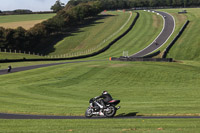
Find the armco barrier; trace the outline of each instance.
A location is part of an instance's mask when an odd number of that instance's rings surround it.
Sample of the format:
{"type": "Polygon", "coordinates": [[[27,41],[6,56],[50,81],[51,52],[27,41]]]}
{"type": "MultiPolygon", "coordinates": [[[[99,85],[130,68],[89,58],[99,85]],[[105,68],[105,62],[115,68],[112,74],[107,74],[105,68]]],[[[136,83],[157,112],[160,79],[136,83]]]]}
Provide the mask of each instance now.
{"type": "Polygon", "coordinates": [[[150,58],[136,57],[122,57],[118,58],[112,57],[111,60],[114,61],[147,61],[162,62],[173,62],[173,59],[171,58],[150,58]]]}
{"type": "Polygon", "coordinates": [[[166,58],[166,57],[168,53],[171,48],[182,34],[186,28],[190,21],[188,19],[177,35],[168,46],[165,50],[163,55],[162,58],[166,58]]]}
{"type": "Polygon", "coordinates": [[[135,13],[137,14],[134,20],[128,29],[123,33],[122,34],[112,41],[106,46],[98,51],[92,53],[87,55],[82,55],[74,57],[66,58],[58,58],[50,59],[46,58],[45,60],[45,58],[41,59],[24,59],[26,58],[22,59],[10,59],[0,60],[0,63],[15,62],[31,61],[51,61],[64,60],[68,60],[81,59],[90,57],[95,56],[106,51],[107,50],[115,43],[123,37],[132,29],[136,22],[139,17],[139,13],[137,12],[135,13]]]}

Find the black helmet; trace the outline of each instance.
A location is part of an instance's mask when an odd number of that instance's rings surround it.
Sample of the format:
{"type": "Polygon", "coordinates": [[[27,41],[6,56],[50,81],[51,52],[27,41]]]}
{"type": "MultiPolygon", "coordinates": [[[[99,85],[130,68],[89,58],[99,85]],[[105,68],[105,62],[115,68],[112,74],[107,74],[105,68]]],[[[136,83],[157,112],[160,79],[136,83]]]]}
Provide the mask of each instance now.
{"type": "Polygon", "coordinates": [[[108,92],[107,91],[103,91],[102,94],[108,94],[108,92]]]}

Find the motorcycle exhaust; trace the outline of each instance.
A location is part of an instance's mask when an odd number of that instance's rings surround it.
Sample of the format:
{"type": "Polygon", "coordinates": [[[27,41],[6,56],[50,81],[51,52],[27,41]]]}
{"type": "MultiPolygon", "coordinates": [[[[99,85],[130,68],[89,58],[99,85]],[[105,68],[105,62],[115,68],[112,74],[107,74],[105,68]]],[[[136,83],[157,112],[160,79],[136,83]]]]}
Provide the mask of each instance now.
{"type": "Polygon", "coordinates": [[[119,105],[116,109],[117,109],[117,110],[121,108],[119,105]]]}

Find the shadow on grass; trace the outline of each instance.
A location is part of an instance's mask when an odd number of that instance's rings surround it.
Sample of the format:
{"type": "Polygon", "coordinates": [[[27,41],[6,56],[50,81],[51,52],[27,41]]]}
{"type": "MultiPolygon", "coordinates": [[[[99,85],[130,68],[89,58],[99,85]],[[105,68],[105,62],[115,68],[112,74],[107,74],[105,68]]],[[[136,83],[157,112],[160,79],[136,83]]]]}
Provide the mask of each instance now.
{"type": "Polygon", "coordinates": [[[64,29],[58,33],[47,38],[42,38],[44,39],[40,42],[41,44],[42,45],[37,45],[39,46],[34,49],[38,49],[40,53],[47,55],[53,52],[55,52],[55,50],[54,45],[55,45],[60,41],[67,37],[70,37],[75,35],[75,33],[77,33],[86,32],[82,30],[82,28],[94,26],[98,24],[102,23],[104,22],[97,22],[100,20],[104,19],[108,17],[112,17],[116,15],[98,15],[98,16],[91,18],[85,19],[84,22],[79,23],[75,25],[70,25],[72,26],[65,28],[67,29],[64,29]]]}
{"type": "Polygon", "coordinates": [[[140,115],[136,115],[140,112],[130,112],[132,113],[129,113],[125,114],[127,113],[122,113],[115,116],[116,117],[129,117],[138,116],[142,116],[140,115]]]}

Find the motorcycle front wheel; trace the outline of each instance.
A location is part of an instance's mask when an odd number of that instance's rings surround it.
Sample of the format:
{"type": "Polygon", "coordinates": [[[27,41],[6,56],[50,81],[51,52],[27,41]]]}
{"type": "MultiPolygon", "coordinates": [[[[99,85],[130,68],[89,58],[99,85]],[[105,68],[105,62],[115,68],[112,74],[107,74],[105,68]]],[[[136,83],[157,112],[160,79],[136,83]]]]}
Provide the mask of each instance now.
{"type": "Polygon", "coordinates": [[[90,108],[88,108],[85,113],[85,117],[88,118],[92,117],[93,113],[92,109],[90,108]]]}
{"type": "Polygon", "coordinates": [[[105,111],[105,116],[108,117],[113,117],[116,113],[116,108],[113,106],[111,106],[107,108],[107,111],[105,111]]]}

